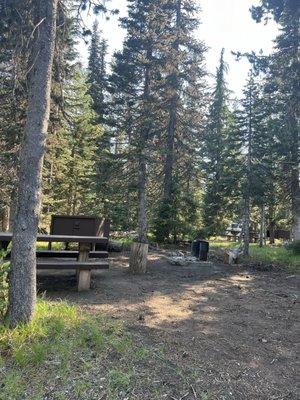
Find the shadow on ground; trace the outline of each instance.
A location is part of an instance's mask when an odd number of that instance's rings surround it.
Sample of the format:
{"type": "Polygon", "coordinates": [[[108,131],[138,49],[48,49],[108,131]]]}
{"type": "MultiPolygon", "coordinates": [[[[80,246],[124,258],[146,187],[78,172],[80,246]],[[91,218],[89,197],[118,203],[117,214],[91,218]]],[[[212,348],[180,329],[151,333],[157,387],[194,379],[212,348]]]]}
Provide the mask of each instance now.
{"type": "MultiPolygon", "coordinates": [[[[104,313],[124,321],[128,328],[141,342],[155,349],[163,349],[169,364],[165,368],[180,368],[189,372],[189,378],[193,382],[192,389],[186,399],[197,399],[195,392],[205,394],[198,399],[299,399],[300,395],[296,388],[297,376],[297,362],[296,347],[298,338],[297,333],[297,289],[299,282],[297,277],[288,273],[256,272],[242,268],[217,264],[207,266],[194,264],[183,266],[171,266],[161,253],[152,253],[149,258],[148,273],[143,276],[132,276],[127,273],[128,258],[125,253],[112,258],[110,270],[95,273],[93,279],[93,289],[86,293],[77,293],[75,276],[69,273],[39,273],[38,284],[40,292],[46,292],[46,296],[52,299],[64,299],[77,304],[92,312],[104,313]]],[[[174,388],[174,398],[179,399],[180,388],[176,388],[176,382],[169,382],[174,388]]]]}

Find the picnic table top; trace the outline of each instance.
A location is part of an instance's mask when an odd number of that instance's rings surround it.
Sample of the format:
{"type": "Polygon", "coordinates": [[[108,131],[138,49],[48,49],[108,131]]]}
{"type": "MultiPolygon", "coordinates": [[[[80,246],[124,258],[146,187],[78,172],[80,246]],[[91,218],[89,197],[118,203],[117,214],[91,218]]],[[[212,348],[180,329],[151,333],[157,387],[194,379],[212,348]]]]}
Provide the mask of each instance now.
{"type": "MultiPolygon", "coordinates": [[[[84,236],[62,235],[56,235],[42,234],[38,234],[37,237],[37,241],[44,242],[68,242],[87,243],[106,244],[108,240],[106,237],[92,236],[84,236]]],[[[0,232],[0,241],[11,241],[13,235],[12,232],[0,232]]]]}

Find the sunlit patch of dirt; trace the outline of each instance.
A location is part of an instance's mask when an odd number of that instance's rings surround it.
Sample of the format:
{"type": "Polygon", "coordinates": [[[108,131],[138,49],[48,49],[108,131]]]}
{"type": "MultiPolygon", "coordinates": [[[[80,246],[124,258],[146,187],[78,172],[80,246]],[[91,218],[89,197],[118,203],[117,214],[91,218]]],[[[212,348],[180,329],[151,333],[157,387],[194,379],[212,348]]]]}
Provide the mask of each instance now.
{"type": "Polygon", "coordinates": [[[174,319],[178,320],[183,320],[187,318],[192,315],[192,311],[188,308],[192,303],[192,301],[187,299],[177,298],[173,298],[171,295],[165,296],[158,293],[154,293],[145,303],[145,307],[147,307],[150,314],[145,320],[146,324],[150,327],[161,323],[174,321],[174,319]]]}
{"type": "MultiPolygon", "coordinates": [[[[177,370],[188,369],[191,373],[192,390],[186,400],[195,399],[193,389],[199,394],[198,399],[206,398],[212,400],[277,400],[281,399],[298,400],[300,395],[295,385],[297,377],[295,344],[298,340],[299,306],[299,280],[296,275],[292,280],[287,274],[247,270],[247,268],[217,264],[202,266],[191,264],[187,266],[174,266],[169,264],[164,253],[149,253],[148,273],[141,276],[132,276],[128,274],[128,254],[117,255],[111,263],[111,270],[94,273],[94,290],[84,294],[79,294],[64,287],[54,292],[49,291],[48,296],[64,298],[77,303],[91,312],[102,313],[124,321],[127,327],[138,337],[139,341],[155,349],[162,347],[171,366],[177,370]]],[[[168,381],[168,368],[160,372],[162,381],[168,381]]],[[[174,394],[182,389],[173,381],[174,394]]],[[[142,396],[140,400],[149,399],[142,396]]]]}

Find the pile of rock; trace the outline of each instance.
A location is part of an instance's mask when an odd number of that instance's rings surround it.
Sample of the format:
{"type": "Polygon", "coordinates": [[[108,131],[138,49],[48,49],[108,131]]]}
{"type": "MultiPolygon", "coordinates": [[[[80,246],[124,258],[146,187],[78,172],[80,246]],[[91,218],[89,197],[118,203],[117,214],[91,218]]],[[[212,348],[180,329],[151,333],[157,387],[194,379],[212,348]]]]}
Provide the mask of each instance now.
{"type": "Polygon", "coordinates": [[[183,266],[193,263],[203,263],[203,261],[200,262],[198,258],[195,257],[181,251],[174,251],[176,252],[172,252],[168,253],[167,258],[168,262],[172,265],[183,266]]]}

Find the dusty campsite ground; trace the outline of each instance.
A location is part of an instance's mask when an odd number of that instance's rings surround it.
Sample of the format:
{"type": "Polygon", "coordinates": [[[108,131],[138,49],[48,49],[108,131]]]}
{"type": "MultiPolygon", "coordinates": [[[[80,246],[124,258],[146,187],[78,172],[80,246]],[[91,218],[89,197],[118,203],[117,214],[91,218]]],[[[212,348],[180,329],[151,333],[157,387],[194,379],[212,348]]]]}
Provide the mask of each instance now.
{"type": "MultiPolygon", "coordinates": [[[[136,342],[144,349],[150,349],[150,357],[143,359],[134,367],[137,378],[125,391],[120,391],[117,398],[146,400],[155,399],[184,399],[188,400],[229,399],[271,399],[300,399],[300,393],[297,389],[297,334],[298,288],[299,280],[295,274],[284,271],[259,271],[245,267],[230,266],[215,263],[180,266],[170,265],[163,252],[154,252],[150,254],[147,274],[143,276],[132,276],[127,273],[128,254],[124,253],[112,257],[110,270],[93,273],[93,290],[86,293],[76,293],[75,279],[72,275],[42,272],[39,277],[39,291],[46,291],[46,297],[52,299],[60,298],[78,304],[90,312],[105,314],[117,320],[122,320],[136,342]]],[[[113,359],[106,362],[114,364],[113,359]]]]}

